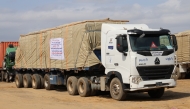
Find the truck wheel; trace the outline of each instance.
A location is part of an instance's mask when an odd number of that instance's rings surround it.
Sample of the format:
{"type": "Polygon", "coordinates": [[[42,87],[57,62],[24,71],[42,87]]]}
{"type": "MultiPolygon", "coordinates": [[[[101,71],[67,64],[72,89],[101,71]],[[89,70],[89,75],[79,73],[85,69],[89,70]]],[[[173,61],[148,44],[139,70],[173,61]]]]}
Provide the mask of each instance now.
{"type": "Polygon", "coordinates": [[[83,77],[79,78],[79,79],[77,83],[77,86],[78,92],[81,97],[85,97],[90,96],[90,91],[91,93],[90,88],[90,83],[89,83],[87,78],[86,77],[83,77]]]}
{"type": "Polygon", "coordinates": [[[9,75],[6,71],[4,74],[4,75],[6,82],[9,82],[9,75]]]}
{"type": "Polygon", "coordinates": [[[158,88],[160,89],[149,90],[148,93],[151,98],[161,98],[163,96],[165,88],[158,88]]]}
{"type": "Polygon", "coordinates": [[[122,84],[118,78],[114,78],[111,80],[110,87],[110,93],[112,98],[119,101],[124,100],[126,97],[126,93],[123,89],[122,84]]]}
{"type": "Polygon", "coordinates": [[[22,74],[16,74],[15,79],[15,83],[17,88],[22,88],[23,86],[23,78],[22,74]]]}
{"type": "Polygon", "coordinates": [[[5,80],[4,77],[4,71],[1,71],[1,81],[3,82],[5,80]]]}
{"type": "Polygon", "coordinates": [[[24,74],[23,79],[23,84],[24,88],[31,88],[32,86],[32,79],[30,74],[24,74]]]}
{"type": "Polygon", "coordinates": [[[41,87],[40,82],[40,76],[37,74],[33,74],[32,79],[32,87],[35,89],[40,89],[40,85],[41,87]]]}
{"type": "Polygon", "coordinates": [[[77,87],[77,83],[78,79],[74,76],[70,76],[67,80],[67,90],[70,95],[77,95],[78,93],[77,87]]]}
{"type": "Polygon", "coordinates": [[[96,96],[98,91],[96,90],[91,90],[91,94],[89,95],[93,96],[96,96]]]}
{"type": "Polygon", "coordinates": [[[186,73],[181,73],[181,78],[179,79],[185,79],[186,77],[186,73]]]}
{"type": "Polygon", "coordinates": [[[178,67],[176,67],[176,72],[175,70],[177,77],[177,79],[181,79],[181,74],[178,67]]]}
{"type": "Polygon", "coordinates": [[[44,87],[44,79],[42,75],[39,75],[40,77],[41,89],[45,88],[44,87]]]}
{"type": "Polygon", "coordinates": [[[45,74],[44,79],[44,86],[46,90],[53,90],[54,89],[54,85],[51,85],[50,82],[50,78],[49,74],[45,74]]]}

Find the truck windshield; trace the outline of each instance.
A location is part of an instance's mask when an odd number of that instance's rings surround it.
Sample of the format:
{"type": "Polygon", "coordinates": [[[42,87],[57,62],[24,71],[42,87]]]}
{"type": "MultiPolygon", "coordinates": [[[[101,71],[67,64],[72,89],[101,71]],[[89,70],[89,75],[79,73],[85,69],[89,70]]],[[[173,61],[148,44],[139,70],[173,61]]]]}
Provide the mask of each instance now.
{"type": "Polygon", "coordinates": [[[130,42],[132,50],[135,51],[158,51],[173,50],[173,47],[171,41],[170,35],[161,35],[155,34],[157,35],[153,34],[147,34],[142,37],[141,35],[136,35],[137,34],[133,35],[129,35],[130,42]]]}

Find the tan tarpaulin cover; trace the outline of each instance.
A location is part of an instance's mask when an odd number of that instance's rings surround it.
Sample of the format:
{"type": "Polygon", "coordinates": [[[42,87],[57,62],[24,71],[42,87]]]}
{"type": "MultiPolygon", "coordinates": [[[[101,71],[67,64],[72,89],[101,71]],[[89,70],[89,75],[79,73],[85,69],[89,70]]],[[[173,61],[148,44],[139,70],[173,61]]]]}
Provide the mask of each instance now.
{"type": "Polygon", "coordinates": [[[180,62],[190,62],[190,31],[184,31],[186,32],[182,32],[175,34],[177,38],[178,46],[178,51],[176,52],[177,54],[177,61],[180,62]]]}
{"type": "Polygon", "coordinates": [[[113,23],[122,24],[128,22],[127,20],[115,20],[106,19],[102,20],[86,21],[72,23],[49,29],[43,30],[36,32],[30,33],[26,35],[21,35],[20,39],[19,40],[19,45],[16,52],[15,68],[56,68],[63,69],[80,68],[92,66],[97,64],[101,62],[100,61],[93,52],[94,49],[100,46],[101,42],[100,43],[101,37],[101,27],[102,23],[113,23]],[[64,60],[62,60],[50,59],[50,39],[54,39],[52,38],[63,38],[64,54],[64,60]]]}

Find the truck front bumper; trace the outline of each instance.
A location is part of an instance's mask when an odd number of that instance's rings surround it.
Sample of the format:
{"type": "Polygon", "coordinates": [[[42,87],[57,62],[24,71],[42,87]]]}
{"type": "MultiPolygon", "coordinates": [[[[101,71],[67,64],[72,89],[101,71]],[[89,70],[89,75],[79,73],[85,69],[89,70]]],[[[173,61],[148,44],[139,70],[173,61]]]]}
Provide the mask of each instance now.
{"type": "Polygon", "coordinates": [[[149,89],[160,88],[161,87],[172,88],[176,86],[176,81],[173,79],[167,79],[153,80],[145,81],[141,81],[137,84],[136,82],[136,84],[132,82],[132,79],[130,79],[130,91],[144,90],[149,89]]]}

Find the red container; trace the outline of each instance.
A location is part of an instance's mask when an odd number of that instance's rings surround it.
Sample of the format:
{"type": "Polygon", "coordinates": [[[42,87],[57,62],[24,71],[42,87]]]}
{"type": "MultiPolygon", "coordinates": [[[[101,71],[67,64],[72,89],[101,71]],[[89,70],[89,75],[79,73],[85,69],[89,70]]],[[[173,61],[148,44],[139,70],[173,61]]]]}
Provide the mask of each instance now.
{"type": "Polygon", "coordinates": [[[6,51],[6,47],[7,48],[9,44],[13,44],[14,46],[18,46],[18,42],[0,42],[0,69],[2,69],[2,65],[6,51]]]}

